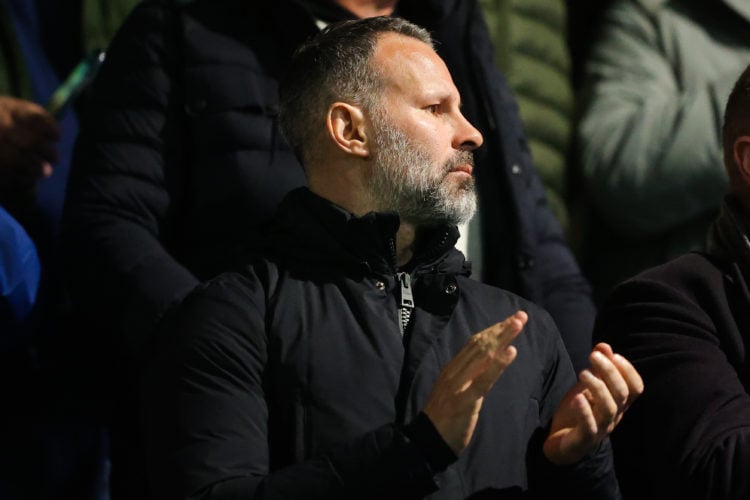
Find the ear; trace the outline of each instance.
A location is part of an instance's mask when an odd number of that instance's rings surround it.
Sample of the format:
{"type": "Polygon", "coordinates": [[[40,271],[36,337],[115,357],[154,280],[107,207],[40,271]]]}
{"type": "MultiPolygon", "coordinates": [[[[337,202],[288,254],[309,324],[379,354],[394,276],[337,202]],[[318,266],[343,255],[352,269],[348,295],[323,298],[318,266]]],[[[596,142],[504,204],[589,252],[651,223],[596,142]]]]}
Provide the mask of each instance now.
{"type": "Polygon", "coordinates": [[[735,166],[743,181],[746,186],[750,187],[750,136],[740,136],[735,141],[733,149],[735,166]]]}
{"type": "Polygon", "coordinates": [[[336,102],[329,109],[326,122],[328,134],[338,148],[346,152],[361,158],[369,158],[370,154],[370,148],[368,131],[364,114],[360,108],[346,103],[336,102]]]}

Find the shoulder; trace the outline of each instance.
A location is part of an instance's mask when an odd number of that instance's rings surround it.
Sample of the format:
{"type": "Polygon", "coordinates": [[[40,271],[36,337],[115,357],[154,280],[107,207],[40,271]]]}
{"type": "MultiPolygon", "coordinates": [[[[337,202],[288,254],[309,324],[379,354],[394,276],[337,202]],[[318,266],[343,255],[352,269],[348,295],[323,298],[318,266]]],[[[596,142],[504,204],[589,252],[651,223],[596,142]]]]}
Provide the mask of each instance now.
{"type": "Polygon", "coordinates": [[[276,269],[274,265],[259,257],[254,257],[249,263],[235,270],[223,273],[201,284],[189,295],[187,299],[206,301],[217,301],[232,304],[236,303],[248,305],[248,301],[252,303],[263,301],[276,274],[276,269]]]}
{"type": "Polygon", "coordinates": [[[507,290],[492,285],[486,284],[466,276],[457,276],[457,282],[461,290],[462,294],[467,295],[474,304],[480,307],[498,307],[514,309],[525,308],[537,308],[539,307],[520,296],[507,290]]]}
{"type": "Polygon", "coordinates": [[[722,287],[728,273],[732,271],[734,264],[704,253],[693,252],[683,255],[662,265],[651,268],[624,282],[619,288],[629,289],[633,288],[644,289],[656,288],[669,289],[676,293],[691,295],[701,293],[707,289],[713,289],[722,287]]]}
{"type": "Polygon", "coordinates": [[[156,339],[154,351],[177,352],[210,352],[226,350],[237,353],[262,350],[265,343],[266,296],[263,282],[253,271],[251,267],[240,272],[227,272],[199,285],[183,300],[166,313],[160,324],[160,334],[156,339]]]}
{"type": "Polygon", "coordinates": [[[625,337],[634,336],[652,341],[672,335],[712,341],[719,331],[734,331],[737,311],[733,304],[747,301],[744,279],[735,263],[729,262],[702,253],[689,253],[664,264],[650,269],[618,285],[603,305],[597,318],[595,334],[616,341],[625,337]]]}
{"type": "Polygon", "coordinates": [[[266,314],[267,298],[268,271],[264,262],[260,261],[233,272],[226,272],[200,284],[178,304],[165,314],[165,321],[182,330],[199,331],[207,329],[212,330],[217,327],[228,327],[239,330],[263,320],[266,314]]]}

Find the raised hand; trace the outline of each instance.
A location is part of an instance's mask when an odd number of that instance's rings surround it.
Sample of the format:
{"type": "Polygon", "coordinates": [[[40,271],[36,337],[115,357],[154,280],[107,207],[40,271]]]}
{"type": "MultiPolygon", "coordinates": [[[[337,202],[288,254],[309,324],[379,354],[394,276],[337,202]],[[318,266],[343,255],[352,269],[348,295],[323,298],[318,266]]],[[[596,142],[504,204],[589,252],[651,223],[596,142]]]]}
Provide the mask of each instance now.
{"type": "Polygon", "coordinates": [[[509,345],[521,331],[528,318],[525,312],[519,311],[507,319],[473,335],[464,347],[444,368],[435,384],[423,410],[444,440],[457,455],[464,450],[471,440],[479,415],[485,395],[515,358],[517,353],[515,347],[509,345]]]}
{"type": "Polygon", "coordinates": [[[552,462],[558,464],[570,464],[576,462],[595,449],[612,431],[621,420],[625,411],[643,391],[644,385],[640,376],[631,363],[621,356],[614,353],[608,344],[601,343],[596,345],[590,356],[591,368],[580,372],[578,383],[566,394],[554,415],[549,435],[544,444],[544,455],[552,462]]]}
{"type": "Polygon", "coordinates": [[[52,164],[57,160],[57,152],[55,144],[59,138],[59,128],[55,119],[40,106],[32,102],[7,96],[0,96],[0,191],[9,192],[27,190],[33,187],[37,180],[52,175],[52,164]]]}

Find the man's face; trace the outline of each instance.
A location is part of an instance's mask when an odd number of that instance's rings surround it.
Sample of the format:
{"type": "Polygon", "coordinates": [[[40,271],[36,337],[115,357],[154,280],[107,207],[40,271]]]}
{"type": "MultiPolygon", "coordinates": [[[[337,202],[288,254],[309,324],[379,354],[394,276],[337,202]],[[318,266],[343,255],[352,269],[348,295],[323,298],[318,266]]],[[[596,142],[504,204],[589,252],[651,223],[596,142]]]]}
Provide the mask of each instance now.
{"type": "Polygon", "coordinates": [[[396,210],[404,221],[417,225],[433,225],[439,223],[459,224],[468,221],[474,213],[476,202],[473,176],[473,150],[482,143],[481,135],[460,113],[460,98],[444,63],[429,46],[415,39],[395,34],[386,34],[381,37],[371,63],[377,65],[385,79],[384,87],[377,101],[377,109],[369,110],[373,143],[373,168],[370,181],[370,192],[377,211],[396,210]]]}
{"type": "Polygon", "coordinates": [[[475,212],[476,202],[473,177],[465,175],[455,178],[450,177],[451,172],[464,166],[473,167],[473,154],[469,151],[456,151],[452,157],[439,164],[422,145],[416,143],[394,125],[387,115],[375,111],[372,121],[377,149],[373,156],[375,165],[369,186],[378,211],[392,210],[398,212],[402,220],[419,226],[439,223],[460,224],[469,220],[475,212]]]}

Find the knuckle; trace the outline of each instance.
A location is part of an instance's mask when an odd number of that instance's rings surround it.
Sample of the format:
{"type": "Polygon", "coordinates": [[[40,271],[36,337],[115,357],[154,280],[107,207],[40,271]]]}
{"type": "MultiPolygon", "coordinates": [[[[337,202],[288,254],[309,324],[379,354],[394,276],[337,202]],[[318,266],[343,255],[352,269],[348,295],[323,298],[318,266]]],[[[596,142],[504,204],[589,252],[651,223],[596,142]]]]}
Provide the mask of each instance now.
{"type": "Polygon", "coordinates": [[[608,425],[613,422],[617,414],[618,410],[618,406],[612,401],[608,402],[602,406],[602,412],[603,422],[608,425]]]}

